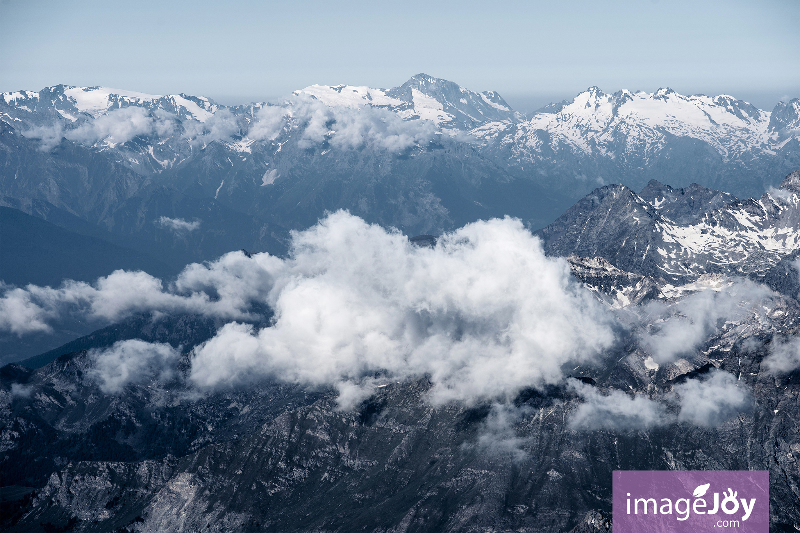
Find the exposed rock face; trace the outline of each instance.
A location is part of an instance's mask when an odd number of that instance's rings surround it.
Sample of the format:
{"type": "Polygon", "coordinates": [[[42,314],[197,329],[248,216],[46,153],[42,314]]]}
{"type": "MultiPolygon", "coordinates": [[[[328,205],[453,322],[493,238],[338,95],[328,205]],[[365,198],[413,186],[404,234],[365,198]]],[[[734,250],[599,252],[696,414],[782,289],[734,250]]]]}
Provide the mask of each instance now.
{"type": "Polygon", "coordinates": [[[715,207],[731,196],[697,186],[678,192],[654,182],[644,189],[644,198],[623,185],[615,185],[598,188],[551,224],[539,232],[548,254],[558,256],[577,255],[587,257],[602,256],[619,269],[683,284],[705,273],[718,273],[761,276],[800,248],[800,194],[792,190],[795,178],[793,173],[775,191],[764,194],[759,200],[732,201],[720,207],[715,207]]]}
{"type": "MultiPolygon", "coordinates": [[[[493,427],[496,407],[432,406],[425,400],[427,380],[386,385],[354,412],[340,412],[329,395],[277,415],[252,418],[240,437],[222,427],[197,430],[212,442],[177,460],[171,455],[140,461],[71,461],[58,468],[27,505],[20,509],[10,530],[24,530],[44,522],[64,526],[72,519],[74,531],[112,531],[122,526],[135,531],[257,530],[376,531],[519,531],[606,531],[607,521],[589,510],[610,511],[611,472],[615,469],[770,469],[774,523],[798,523],[800,500],[795,490],[800,474],[793,458],[800,446],[795,405],[797,385],[791,376],[777,380],[758,373],[761,356],[722,346],[684,363],[690,370],[703,361],[738,374],[752,387],[757,399],[753,410],[710,429],[683,424],[636,430],[587,430],[568,426],[569,415],[583,401],[567,388],[525,392],[515,400],[523,415],[500,435],[493,427]]],[[[603,367],[579,369],[602,392],[633,384],[637,390],[660,394],[672,390],[678,366],[648,371],[635,351],[624,350],[611,356],[603,367]]],[[[205,424],[242,427],[248,415],[225,408],[229,399],[218,398],[194,405],[192,410],[206,414],[205,424]]],[[[29,409],[53,397],[38,391],[29,409]]],[[[154,415],[164,416],[170,409],[148,404],[154,415]]],[[[128,410],[134,400],[122,396],[118,409],[128,410]]],[[[19,398],[11,403],[12,410],[24,409],[19,398]]],[[[146,451],[148,444],[140,441],[136,449],[146,451]]]]}
{"type": "Polygon", "coordinates": [[[639,193],[640,197],[655,207],[661,215],[681,225],[687,225],[695,221],[707,212],[724,207],[738,199],[731,194],[706,188],[696,184],[692,184],[686,188],[674,189],[668,185],[662,184],[655,180],[651,180],[645,188],[639,193]]]}
{"type": "Polygon", "coordinates": [[[800,171],[796,171],[789,174],[782,182],[778,189],[800,194],[800,171]]]}
{"type": "Polygon", "coordinates": [[[600,295],[604,295],[612,307],[618,308],[630,305],[639,305],[653,299],[663,297],[657,280],[644,276],[621,270],[615,267],[609,262],[601,257],[588,258],[572,255],[567,258],[574,276],[581,280],[586,286],[600,295]]]}

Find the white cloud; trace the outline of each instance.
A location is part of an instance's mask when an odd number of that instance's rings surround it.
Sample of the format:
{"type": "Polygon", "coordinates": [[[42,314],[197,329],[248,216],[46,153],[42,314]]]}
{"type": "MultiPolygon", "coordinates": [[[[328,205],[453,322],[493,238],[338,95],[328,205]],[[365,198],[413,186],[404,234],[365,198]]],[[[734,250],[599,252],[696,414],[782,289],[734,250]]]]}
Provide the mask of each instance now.
{"type": "Polygon", "coordinates": [[[197,145],[201,144],[205,145],[214,141],[224,141],[230,139],[240,131],[240,126],[237,118],[232,112],[227,109],[221,109],[208,118],[203,123],[196,120],[187,120],[183,122],[184,131],[183,137],[189,140],[192,144],[197,145]]]}
{"type": "MultiPolygon", "coordinates": [[[[181,125],[183,138],[194,146],[229,140],[246,130],[248,138],[258,141],[274,141],[285,131],[292,129],[299,132],[299,147],[304,148],[316,147],[327,141],[334,148],[353,150],[368,147],[397,152],[430,142],[437,134],[436,124],[426,120],[405,120],[389,110],[367,106],[354,108],[330,107],[308,96],[301,95],[280,106],[265,106],[256,113],[254,121],[247,130],[244,119],[227,109],[221,109],[202,122],[188,118],[181,121],[173,114],[160,109],[151,112],[144,108],[132,106],[112,110],[95,118],[87,118],[71,129],[66,129],[61,121],[49,126],[36,126],[25,133],[26,137],[40,139],[42,149],[48,151],[58,145],[63,137],[87,145],[93,145],[100,142],[116,145],[127,142],[137,136],[155,134],[162,138],[173,136],[181,125]]],[[[464,142],[473,142],[473,138],[467,134],[454,130],[445,133],[464,142]]]]}
{"type": "Polygon", "coordinates": [[[178,218],[170,218],[165,216],[161,216],[158,221],[157,224],[162,227],[173,230],[174,232],[179,233],[190,232],[196,230],[200,227],[201,221],[197,220],[191,222],[178,218]]]}
{"type": "Polygon", "coordinates": [[[51,329],[47,322],[49,317],[43,307],[32,301],[32,295],[26,290],[19,288],[9,288],[0,284],[0,289],[4,289],[4,293],[0,301],[0,330],[5,330],[20,336],[26,334],[37,332],[49,333],[51,329]]]}
{"type": "Polygon", "coordinates": [[[786,201],[790,200],[793,194],[791,191],[780,189],[771,186],[766,189],[767,194],[768,194],[774,198],[777,198],[785,202],[786,201]]]}
{"type": "Polygon", "coordinates": [[[569,426],[574,429],[634,429],[647,428],[664,424],[668,422],[666,406],[641,394],[628,394],[619,390],[612,390],[607,394],[602,394],[593,386],[574,380],[570,380],[569,385],[584,400],[571,415],[569,421],[569,426]]]}
{"type": "Polygon", "coordinates": [[[190,378],[200,389],[212,389],[269,377],[316,386],[338,386],[344,404],[367,393],[377,380],[429,375],[435,384],[430,397],[435,403],[458,399],[469,403],[486,398],[513,397],[520,388],[561,380],[561,366],[568,362],[587,362],[613,343],[612,318],[587,291],[572,279],[566,261],[544,257],[540,242],[515,219],[476,222],[439,239],[435,248],[417,247],[400,233],[369,224],[345,212],[337,212],[306,231],[293,233],[292,257],[284,260],[265,254],[228,253],[213,263],[190,265],[169,285],[143,272],[116,271],[92,284],[68,281],[57,288],[43,287],[7,288],[0,300],[0,326],[18,334],[49,329],[48,323],[70,314],[113,322],[137,312],[196,313],[228,320],[252,320],[257,316],[252,309],[268,307],[274,311],[274,325],[257,331],[245,324],[229,323],[194,353],[190,378]]]}
{"type": "Polygon", "coordinates": [[[156,109],[153,114],[155,115],[156,119],[154,125],[154,132],[160,137],[167,137],[172,135],[175,133],[177,122],[177,116],[162,109],[156,109]]]}
{"type": "Polygon", "coordinates": [[[705,427],[715,426],[742,412],[749,410],[752,405],[752,396],[748,389],[739,383],[731,373],[715,370],[710,375],[688,380],[674,386],[673,391],[659,400],[640,394],[629,394],[619,390],[612,390],[604,394],[594,387],[571,379],[568,385],[582,398],[583,403],[571,414],[569,424],[574,429],[644,429],[679,422],[705,427]],[[677,414],[671,413],[667,407],[670,403],[678,408],[677,414]]]}
{"type": "Polygon", "coordinates": [[[435,133],[435,126],[433,122],[420,120],[404,121],[396,114],[384,109],[378,109],[366,107],[355,109],[337,108],[334,115],[333,134],[330,141],[332,146],[345,149],[357,149],[367,145],[373,145],[389,151],[396,152],[410,148],[415,145],[427,143],[432,139],[435,133]]]}
{"type": "Polygon", "coordinates": [[[698,426],[715,426],[748,409],[751,403],[751,396],[748,390],[739,384],[735,376],[727,372],[718,371],[713,371],[708,378],[691,379],[674,387],[674,392],[679,397],[680,411],[678,415],[678,421],[691,423],[698,426]]]}
{"type": "Polygon", "coordinates": [[[59,121],[54,124],[49,126],[36,126],[22,134],[27,138],[39,139],[41,142],[39,149],[48,152],[59,145],[64,135],[64,127],[59,121]]]}
{"type": "MultiPolygon", "coordinates": [[[[200,391],[239,386],[265,378],[338,389],[340,406],[351,409],[383,382],[427,375],[433,384],[428,399],[437,404],[456,400],[470,405],[485,401],[508,403],[522,388],[559,382],[564,364],[590,363],[614,343],[614,317],[571,277],[567,262],[544,256],[540,241],[513,218],[476,222],[439,238],[435,247],[416,247],[398,232],[371,225],[345,212],[336,212],[306,231],[293,233],[291,255],[286,260],[265,254],[229,253],[210,263],[189,265],[170,285],[143,272],[116,271],[91,283],[68,281],[57,288],[0,286],[0,328],[19,335],[49,330],[51,322],[68,315],[114,322],[137,312],[196,313],[228,321],[212,339],[194,349],[188,383],[200,391]],[[235,321],[254,320],[266,306],[275,312],[270,327],[259,328],[235,321]]],[[[717,372],[709,378],[677,385],[665,403],[615,390],[603,395],[595,388],[572,380],[571,385],[584,401],[569,418],[572,428],[638,428],[679,421],[710,426],[746,408],[749,396],[728,373],[717,372]],[[667,416],[665,406],[672,402],[681,413],[667,416]]],[[[757,298],[769,292],[743,281],[720,293],[701,293],[656,311],[680,314],[666,317],[701,333],[682,334],[663,328],[649,337],[672,342],[667,354],[681,353],[717,326],[717,318],[752,312],[757,298]]],[[[136,379],[166,379],[173,371],[178,352],[166,346],[135,342],[122,343],[96,354],[96,375],[106,391],[116,391],[136,379]]],[[[779,368],[779,346],[791,350],[790,367],[799,361],[796,340],[773,347],[773,368],[779,368]]],[[[488,426],[510,428],[509,412],[497,411],[488,426]]],[[[496,432],[512,449],[519,445],[511,429],[496,432]]]]}
{"type": "Polygon", "coordinates": [[[19,335],[51,332],[50,324],[67,316],[86,317],[112,323],[138,312],[194,313],[229,320],[248,320],[256,317],[251,311],[254,303],[263,304],[273,284],[269,271],[282,261],[266,254],[257,254],[249,258],[243,252],[231,252],[210,263],[188,265],[173,283],[165,288],[162,281],[144,272],[128,272],[120,270],[99,279],[93,284],[68,280],[57,288],[29,285],[24,288],[16,288],[5,285],[0,286],[0,329],[19,335]]]}
{"type": "Polygon", "coordinates": [[[527,413],[526,409],[518,408],[506,403],[494,403],[491,407],[490,411],[481,428],[476,443],[475,443],[482,453],[490,455],[508,455],[515,460],[524,459],[527,455],[522,448],[527,439],[518,436],[514,427],[527,413]]]}
{"type": "Polygon", "coordinates": [[[436,133],[436,125],[432,122],[424,120],[413,120],[405,121],[395,113],[385,109],[362,106],[353,108],[345,107],[330,107],[319,101],[304,95],[295,97],[283,107],[269,106],[261,109],[256,116],[256,120],[248,132],[248,137],[257,140],[275,140],[286,127],[301,131],[299,146],[304,149],[317,146],[327,141],[332,147],[346,150],[359,149],[366,146],[397,152],[431,141],[436,133]]]}
{"type": "Polygon", "coordinates": [[[26,385],[18,383],[12,383],[10,389],[11,398],[15,397],[22,398],[28,398],[32,395],[33,391],[33,387],[26,385]]]}
{"type": "Polygon", "coordinates": [[[287,120],[289,115],[289,110],[283,107],[277,106],[265,106],[256,113],[256,119],[246,135],[250,138],[257,141],[266,140],[272,141],[276,139],[287,124],[287,120]]]}
{"type": "Polygon", "coordinates": [[[777,374],[790,372],[800,367],[800,337],[793,337],[785,340],[775,337],[769,347],[769,354],[764,360],[764,364],[767,370],[773,374],[777,374]]]}
{"type": "Polygon", "coordinates": [[[560,380],[562,365],[569,361],[588,361],[614,341],[609,316],[592,297],[572,280],[565,261],[545,257],[539,241],[516,220],[508,219],[474,223],[439,239],[435,248],[418,248],[398,233],[385,230],[340,211],[306,231],[293,234],[293,257],[269,269],[275,281],[267,300],[275,315],[274,326],[256,331],[249,325],[232,323],[222,328],[215,337],[195,350],[190,378],[201,389],[233,385],[269,376],[310,385],[362,384],[365,377],[380,374],[393,379],[429,374],[434,384],[430,399],[437,402],[513,396],[520,388],[560,380]]]}
{"type": "Polygon", "coordinates": [[[77,128],[65,131],[64,135],[67,139],[84,144],[91,145],[102,140],[114,145],[124,143],[140,135],[148,135],[153,132],[155,119],[143,108],[133,106],[112,110],[94,119],[83,122],[77,128]]]}
{"type": "Polygon", "coordinates": [[[261,186],[265,186],[272,185],[280,175],[276,169],[272,169],[267,171],[266,171],[262,178],[262,182],[261,186]]]}
{"type": "Polygon", "coordinates": [[[127,385],[133,383],[143,383],[150,380],[165,381],[172,378],[175,374],[175,368],[181,353],[168,344],[156,343],[150,343],[139,340],[126,340],[115,343],[111,348],[103,350],[96,350],[90,353],[90,357],[95,361],[89,376],[96,380],[103,391],[107,393],[118,393],[127,385]]]}
{"type": "Polygon", "coordinates": [[[751,314],[761,312],[760,302],[775,295],[768,288],[745,279],[739,279],[717,291],[708,289],[692,294],[674,303],[652,302],[642,310],[642,323],[648,325],[648,329],[640,334],[640,342],[658,363],[669,363],[684,355],[689,354],[719,329],[720,325],[727,321],[739,321],[751,314]]]}
{"type": "MultiPolygon", "coordinates": [[[[58,145],[62,137],[86,145],[91,145],[101,142],[116,145],[127,142],[140,135],[150,135],[155,134],[162,138],[171,136],[175,133],[180,122],[175,115],[159,108],[151,112],[136,105],[112,110],[95,118],[87,119],[79,123],[77,127],[70,129],[65,129],[62,123],[58,122],[50,126],[35,127],[24,133],[26,137],[40,139],[42,143],[41,148],[47,151],[58,145]]],[[[221,109],[204,122],[188,119],[182,122],[183,130],[182,136],[192,144],[207,144],[213,141],[228,140],[239,132],[240,127],[236,116],[228,109],[221,109]]]]}
{"type": "Polygon", "coordinates": [[[75,128],[65,129],[63,123],[57,122],[48,126],[39,126],[32,128],[24,133],[25,137],[41,139],[41,150],[49,151],[59,144],[63,138],[86,145],[92,145],[99,142],[105,142],[112,145],[125,143],[140,135],[150,135],[154,133],[162,137],[173,135],[176,124],[176,116],[160,109],[155,110],[152,114],[146,109],[135,106],[131,106],[112,110],[95,118],[88,118],[79,123],[75,128]]]}

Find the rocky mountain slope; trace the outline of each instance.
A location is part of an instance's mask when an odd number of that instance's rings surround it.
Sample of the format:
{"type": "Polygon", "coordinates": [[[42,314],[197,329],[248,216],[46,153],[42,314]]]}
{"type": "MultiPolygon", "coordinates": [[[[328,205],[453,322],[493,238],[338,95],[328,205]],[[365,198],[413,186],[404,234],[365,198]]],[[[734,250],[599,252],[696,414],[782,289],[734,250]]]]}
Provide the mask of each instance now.
{"type": "Polygon", "coordinates": [[[540,232],[548,253],[563,256],[573,254],[590,257],[599,256],[606,258],[615,266],[625,270],[674,282],[686,282],[703,274],[718,273],[761,276],[782,260],[800,248],[800,172],[794,172],[786,177],[778,188],[766,193],[758,200],[735,200],[729,195],[694,185],[687,189],[676,190],[653,181],[638,195],[626,186],[614,185],[597,189],[540,232]]]}

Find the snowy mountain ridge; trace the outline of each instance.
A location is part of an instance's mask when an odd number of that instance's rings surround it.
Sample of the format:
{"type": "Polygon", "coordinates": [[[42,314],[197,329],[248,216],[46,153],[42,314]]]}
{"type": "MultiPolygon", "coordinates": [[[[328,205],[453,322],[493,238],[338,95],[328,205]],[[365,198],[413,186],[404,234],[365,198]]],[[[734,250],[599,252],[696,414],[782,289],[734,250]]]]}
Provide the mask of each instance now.
{"type": "Polygon", "coordinates": [[[331,86],[313,85],[299,91],[295,91],[295,95],[309,95],[331,107],[358,107],[364,105],[386,108],[396,113],[405,120],[419,119],[432,121],[439,126],[455,127],[461,129],[468,129],[493,120],[516,120],[520,115],[514,112],[498,93],[491,91],[476,93],[449,81],[435,78],[425,74],[417,74],[402,85],[389,90],[345,85],[331,86]]]}
{"type": "MultiPolygon", "coordinates": [[[[118,224],[107,219],[130,196],[139,195],[143,187],[162,187],[225,204],[226,208],[260,218],[269,212],[303,226],[317,220],[327,209],[346,208],[368,220],[394,226],[413,234],[442,232],[479,218],[513,215],[540,229],[599,184],[620,183],[640,191],[651,179],[683,188],[694,182],[742,198],[759,196],[800,165],[800,99],[778,104],[773,111],[765,111],[728,96],[683,96],[665,88],[654,93],[622,91],[609,95],[593,87],[569,101],[551,105],[527,117],[516,112],[494,91],[475,92],[449,81],[419,73],[398,87],[382,89],[351,85],[311,85],[280,102],[225,106],[203,96],[149,94],[99,87],[52,86],[38,91],[4,92],[0,98],[0,135],[13,154],[25,147],[37,157],[14,159],[0,176],[0,183],[10,198],[43,200],[84,218],[103,217],[108,228],[118,224]],[[120,180],[115,193],[98,194],[68,176],[76,157],[128,169],[137,176],[120,180]],[[52,175],[42,168],[65,169],[52,175]],[[304,222],[296,220],[299,205],[304,222]],[[43,157],[50,166],[37,166],[43,157]]],[[[201,215],[168,211],[154,215],[193,220],[201,215]]],[[[105,183],[115,172],[97,177],[105,183]]]]}
{"type": "MultiPolygon", "coordinates": [[[[103,87],[79,87],[64,85],[56,85],[37,91],[22,91],[1,93],[3,102],[9,106],[31,112],[45,112],[50,109],[54,109],[64,118],[73,123],[83,114],[95,119],[104,115],[111,111],[127,107],[139,107],[152,111],[159,109],[173,113],[182,118],[188,118],[203,122],[223,107],[202,96],[191,96],[183,94],[167,95],[160,95],[103,87]]],[[[14,120],[6,111],[5,116],[14,120]]]]}
{"type": "Polygon", "coordinates": [[[703,275],[719,273],[732,276],[762,275],[783,259],[800,249],[800,185],[800,172],[794,172],[785,178],[780,187],[764,194],[760,199],[732,200],[720,207],[716,192],[693,185],[687,201],[692,194],[706,198],[706,205],[695,201],[693,216],[685,216],[677,221],[669,217],[665,207],[669,201],[667,197],[675,191],[654,181],[639,195],[624,185],[612,185],[597,189],[541,232],[549,252],[556,255],[602,256],[609,260],[615,267],[641,275],[664,279],[673,283],[689,283],[703,275]]]}
{"type": "MultiPolygon", "coordinates": [[[[518,157],[533,157],[534,152],[541,151],[545,142],[537,132],[546,132],[554,149],[567,149],[613,157],[619,152],[619,140],[624,137],[624,152],[653,151],[663,146],[667,135],[697,139],[708,143],[726,159],[748,151],[774,152],[796,137],[800,128],[800,99],[776,105],[777,116],[728,95],[709,96],[701,95],[684,96],[668,88],[651,93],[622,90],[610,95],[593,86],[571,100],[547,106],[527,117],[514,111],[495,91],[474,92],[448,81],[419,73],[401,86],[389,90],[347,85],[312,85],[294,92],[294,96],[308,96],[330,107],[358,108],[365,106],[388,109],[404,120],[430,120],[438,126],[465,130],[487,143],[498,142],[502,145],[512,145],[518,157]]],[[[180,94],[166,96],[100,87],[53,86],[39,91],[22,91],[2,93],[2,100],[9,107],[31,112],[54,108],[67,120],[74,123],[82,113],[97,118],[115,109],[134,106],[152,111],[159,109],[203,123],[218,111],[228,109],[238,115],[265,107],[264,102],[231,108],[217,104],[205,97],[180,94]]],[[[14,120],[7,111],[3,115],[14,120]]]]}
{"type": "Polygon", "coordinates": [[[782,120],[773,120],[771,112],[758,109],[751,104],[727,95],[713,97],[701,95],[683,96],[670,89],[660,89],[654,93],[622,91],[608,95],[594,86],[571,100],[549,106],[534,114],[529,120],[518,123],[494,122],[479,127],[471,132],[488,143],[495,142],[510,146],[518,158],[536,159],[547,144],[554,150],[567,150],[613,158],[634,154],[648,154],[663,148],[669,136],[700,140],[711,146],[727,161],[748,152],[772,154],[798,135],[800,128],[800,100],[779,104],[782,120]]]}

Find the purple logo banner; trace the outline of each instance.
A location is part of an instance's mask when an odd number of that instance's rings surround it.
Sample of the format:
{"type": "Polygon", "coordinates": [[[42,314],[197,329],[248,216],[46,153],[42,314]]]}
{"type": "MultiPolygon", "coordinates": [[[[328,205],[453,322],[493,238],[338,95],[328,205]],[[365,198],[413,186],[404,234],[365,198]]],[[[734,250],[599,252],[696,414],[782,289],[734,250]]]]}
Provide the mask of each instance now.
{"type": "Polygon", "coordinates": [[[721,533],[725,532],[748,533],[769,533],[769,471],[613,471],[613,533],[721,533]]]}

